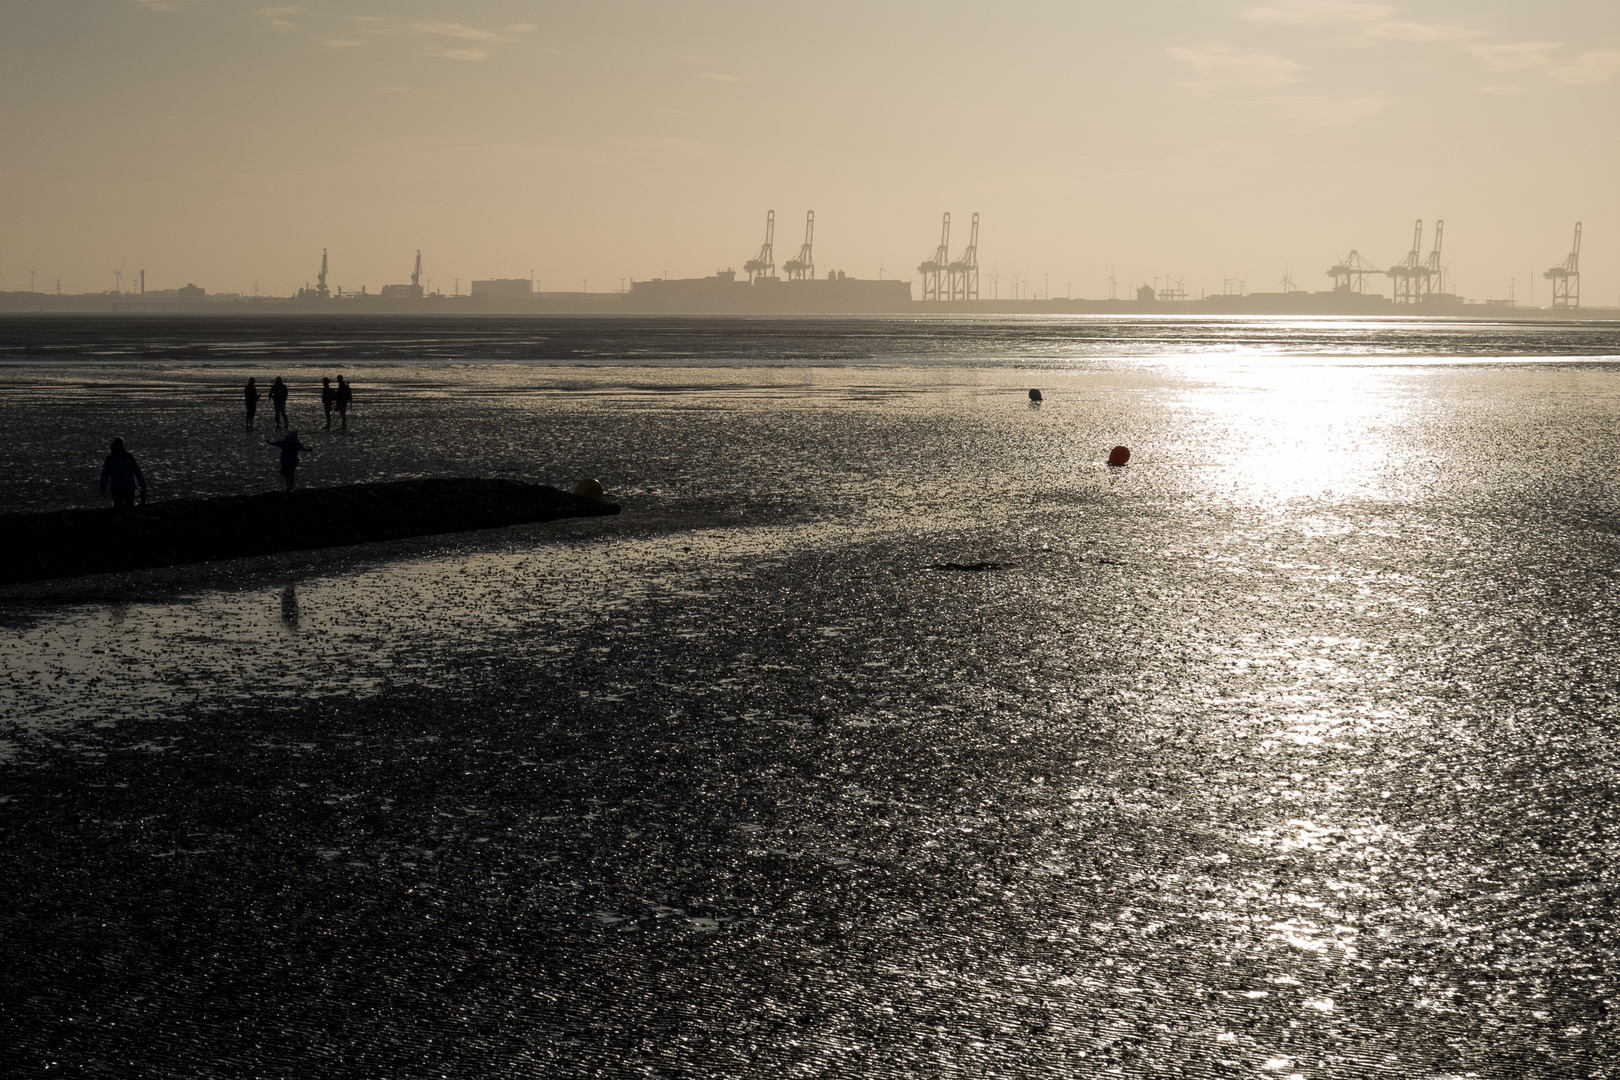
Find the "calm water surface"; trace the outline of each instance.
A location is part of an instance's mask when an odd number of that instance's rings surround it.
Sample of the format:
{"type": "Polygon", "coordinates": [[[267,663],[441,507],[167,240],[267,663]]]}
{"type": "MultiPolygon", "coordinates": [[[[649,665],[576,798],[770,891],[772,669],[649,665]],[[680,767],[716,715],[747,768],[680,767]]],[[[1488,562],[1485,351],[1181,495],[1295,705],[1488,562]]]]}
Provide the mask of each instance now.
{"type": "Polygon", "coordinates": [[[625,509],[620,517],[7,589],[0,593],[1,1038],[15,1075],[199,1076],[1594,1077],[1615,1075],[1620,1029],[1616,779],[1620,334],[1613,325],[1080,319],[834,322],[0,322],[0,511],[91,505],[105,440],[126,436],[160,498],[270,490],[276,457],[241,421],[240,382],[287,376],[313,485],[424,475],[499,475],[561,484],[596,475],[625,509]],[[357,386],[349,433],[325,433],[312,388],[342,370],[357,386]],[[1127,469],[1102,464],[1114,444],[1133,448],[1127,469]]]}

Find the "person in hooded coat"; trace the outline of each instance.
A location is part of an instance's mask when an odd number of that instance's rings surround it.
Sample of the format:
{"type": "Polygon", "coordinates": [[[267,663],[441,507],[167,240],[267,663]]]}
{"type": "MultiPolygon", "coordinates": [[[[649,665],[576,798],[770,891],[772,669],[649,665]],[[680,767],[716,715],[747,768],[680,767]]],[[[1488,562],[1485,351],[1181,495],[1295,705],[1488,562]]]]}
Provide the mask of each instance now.
{"type": "Polygon", "coordinates": [[[134,507],[137,487],[140,493],[140,500],[143,505],[146,497],[146,481],[135,457],[127,450],[124,440],[120,437],[112,440],[110,448],[111,453],[105,460],[99,488],[102,495],[111,492],[114,507],[134,507]]]}

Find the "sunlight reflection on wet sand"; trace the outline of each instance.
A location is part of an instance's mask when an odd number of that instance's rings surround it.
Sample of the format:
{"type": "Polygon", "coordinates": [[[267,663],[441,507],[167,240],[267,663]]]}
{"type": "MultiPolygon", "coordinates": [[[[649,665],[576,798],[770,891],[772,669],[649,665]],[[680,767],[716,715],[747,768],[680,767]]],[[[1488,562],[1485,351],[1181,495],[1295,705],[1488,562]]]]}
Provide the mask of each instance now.
{"type": "MultiPolygon", "coordinates": [[[[328,444],[326,483],[383,467],[504,470],[544,480],[598,473],[627,507],[623,520],[426,541],[392,555],[364,549],[7,592],[0,707],[20,780],[8,809],[30,828],[144,867],[71,902],[116,927],[184,879],[218,889],[165,946],[222,980],[231,956],[281,955],[261,925],[336,936],[349,960],[294,949],[292,982],[231,973],[262,996],[266,1051],[313,1069],[323,1059],[272,1025],[375,1000],[437,1002],[447,981],[463,980],[449,1032],[382,1004],[361,1040],[384,1061],[502,1062],[515,1073],[798,1071],[871,1075],[1154,1075],[1169,1062],[1196,1076],[1582,1075],[1613,1045],[1615,780],[1614,372],[1541,366],[1290,368],[1210,363],[1039,374],[1046,404],[1026,407],[1031,371],[737,370],[647,375],[598,368],[423,371],[377,398],[408,418],[328,444]],[[216,949],[231,904],[263,912],[216,949]],[[83,794],[77,816],[51,802],[50,775],[83,794]],[[1125,470],[1101,464],[1116,441],[1139,451],[1125,470]],[[685,522],[645,529],[637,519],[680,511],[685,522]]],[[[175,460],[228,447],[185,479],[199,494],[239,484],[257,449],[160,386],[144,401],[175,460]]],[[[132,945],[132,968],[117,980],[184,1016],[212,998],[206,986],[164,985],[169,963],[132,945]]],[[[50,853],[17,824],[18,853],[42,882],[30,912],[64,903],[50,853]]],[[[75,990],[79,1007],[110,1015],[111,1000],[75,990]]],[[[32,1003],[36,1031],[66,1022],[32,1003]]]]}

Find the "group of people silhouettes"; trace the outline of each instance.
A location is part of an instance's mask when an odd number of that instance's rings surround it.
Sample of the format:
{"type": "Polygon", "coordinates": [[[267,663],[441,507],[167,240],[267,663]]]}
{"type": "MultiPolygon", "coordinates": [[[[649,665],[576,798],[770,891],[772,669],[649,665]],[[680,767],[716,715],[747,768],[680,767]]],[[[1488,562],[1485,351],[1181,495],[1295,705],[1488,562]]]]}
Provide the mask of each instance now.
{"type": "MultiPolygon", "coordinates": [[[[287,491],[293,491],[300,454],[314,452],[313,448],[302,443],[297,432],[291,428],[287,412],[288,388],[282,377],[276,376],[268,393],[274,408],[274,425],[276,430],[286,432],[281,439],[266,441],[280,450],[280,473],[287,491]]],[[[332,413],[336,408],[342,430],[347,430],[347,414],[353,399],[352,386],[340,374],[334,387],[329,377],[323,377],[321,396],[327,431],[332,428],[332,413]]],[[[247,426],[252,428],[260,395],[254,378],[249,378],[244,389],[247,426]]]]}
{"type": "MultiPolygon", "coordinates": [[[[338,414],[342,431],[347,429],[347,413],[353,401],[352,387],[340,374],[334,387],[330,377],[322,377],[322,400],[327,430],[331,430],[334,407],[338,414]]],[[[290,389],[281,377],[276,376],[268,392],[274,411],[273,419],[275,430],[291,429],[286,407],[290,389]]],[[[264,395],[259,391],[255,379],[250,376],[244,388],[244,396],[247,428],[253,427],[259,402],[264,395]]]]}
{"type": "MultiPolygon", "coordinates": [[[[137,491],[142,504],[146,502],[147,484],[141,468],[121,437],[112,439],[109,455],[104,462],[99,488],[102,495],[111,494],[114,507],[125,508],[136,506],[137,491]]],[[[282,377],[276,376],[267,392],[272,404],[275,431],[284,432],[283,438],[266,441],[280,450],[280,474],[287,491],[293,491],[300,454],[314,452],[312,448],[301,442],[297,432],[291,429],[287,409],[289,389],[282,377]]],[[[323,377],[321,397],[328,431],[332,426],[332,413],[336,409],[342,430],[347,430],[347,414],[353,400],[352,386],[340,374],[334,386],[330,377],[323,377]]],[[[259,389],[255,379],[250,377],[243,390],[247,428],[253,429],[259,402],[265,395],[259,389]]]]}

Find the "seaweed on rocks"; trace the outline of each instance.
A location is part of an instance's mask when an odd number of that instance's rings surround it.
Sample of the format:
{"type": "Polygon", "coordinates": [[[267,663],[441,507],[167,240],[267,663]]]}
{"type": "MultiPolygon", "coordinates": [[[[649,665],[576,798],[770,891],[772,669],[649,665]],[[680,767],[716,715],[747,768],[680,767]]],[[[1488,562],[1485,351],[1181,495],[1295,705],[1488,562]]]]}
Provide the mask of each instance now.
{"type": "Polygon", "coordinates": [[[533,523],[565,518],[619,514],[620,507],[543,485],[488,478],[431,478],[220,498],[178,500],[134,508],[74,509],[54,512],[0,515],[0,549],[8,553],[0,563],[0,585],[132,570],[533,523]]]}

